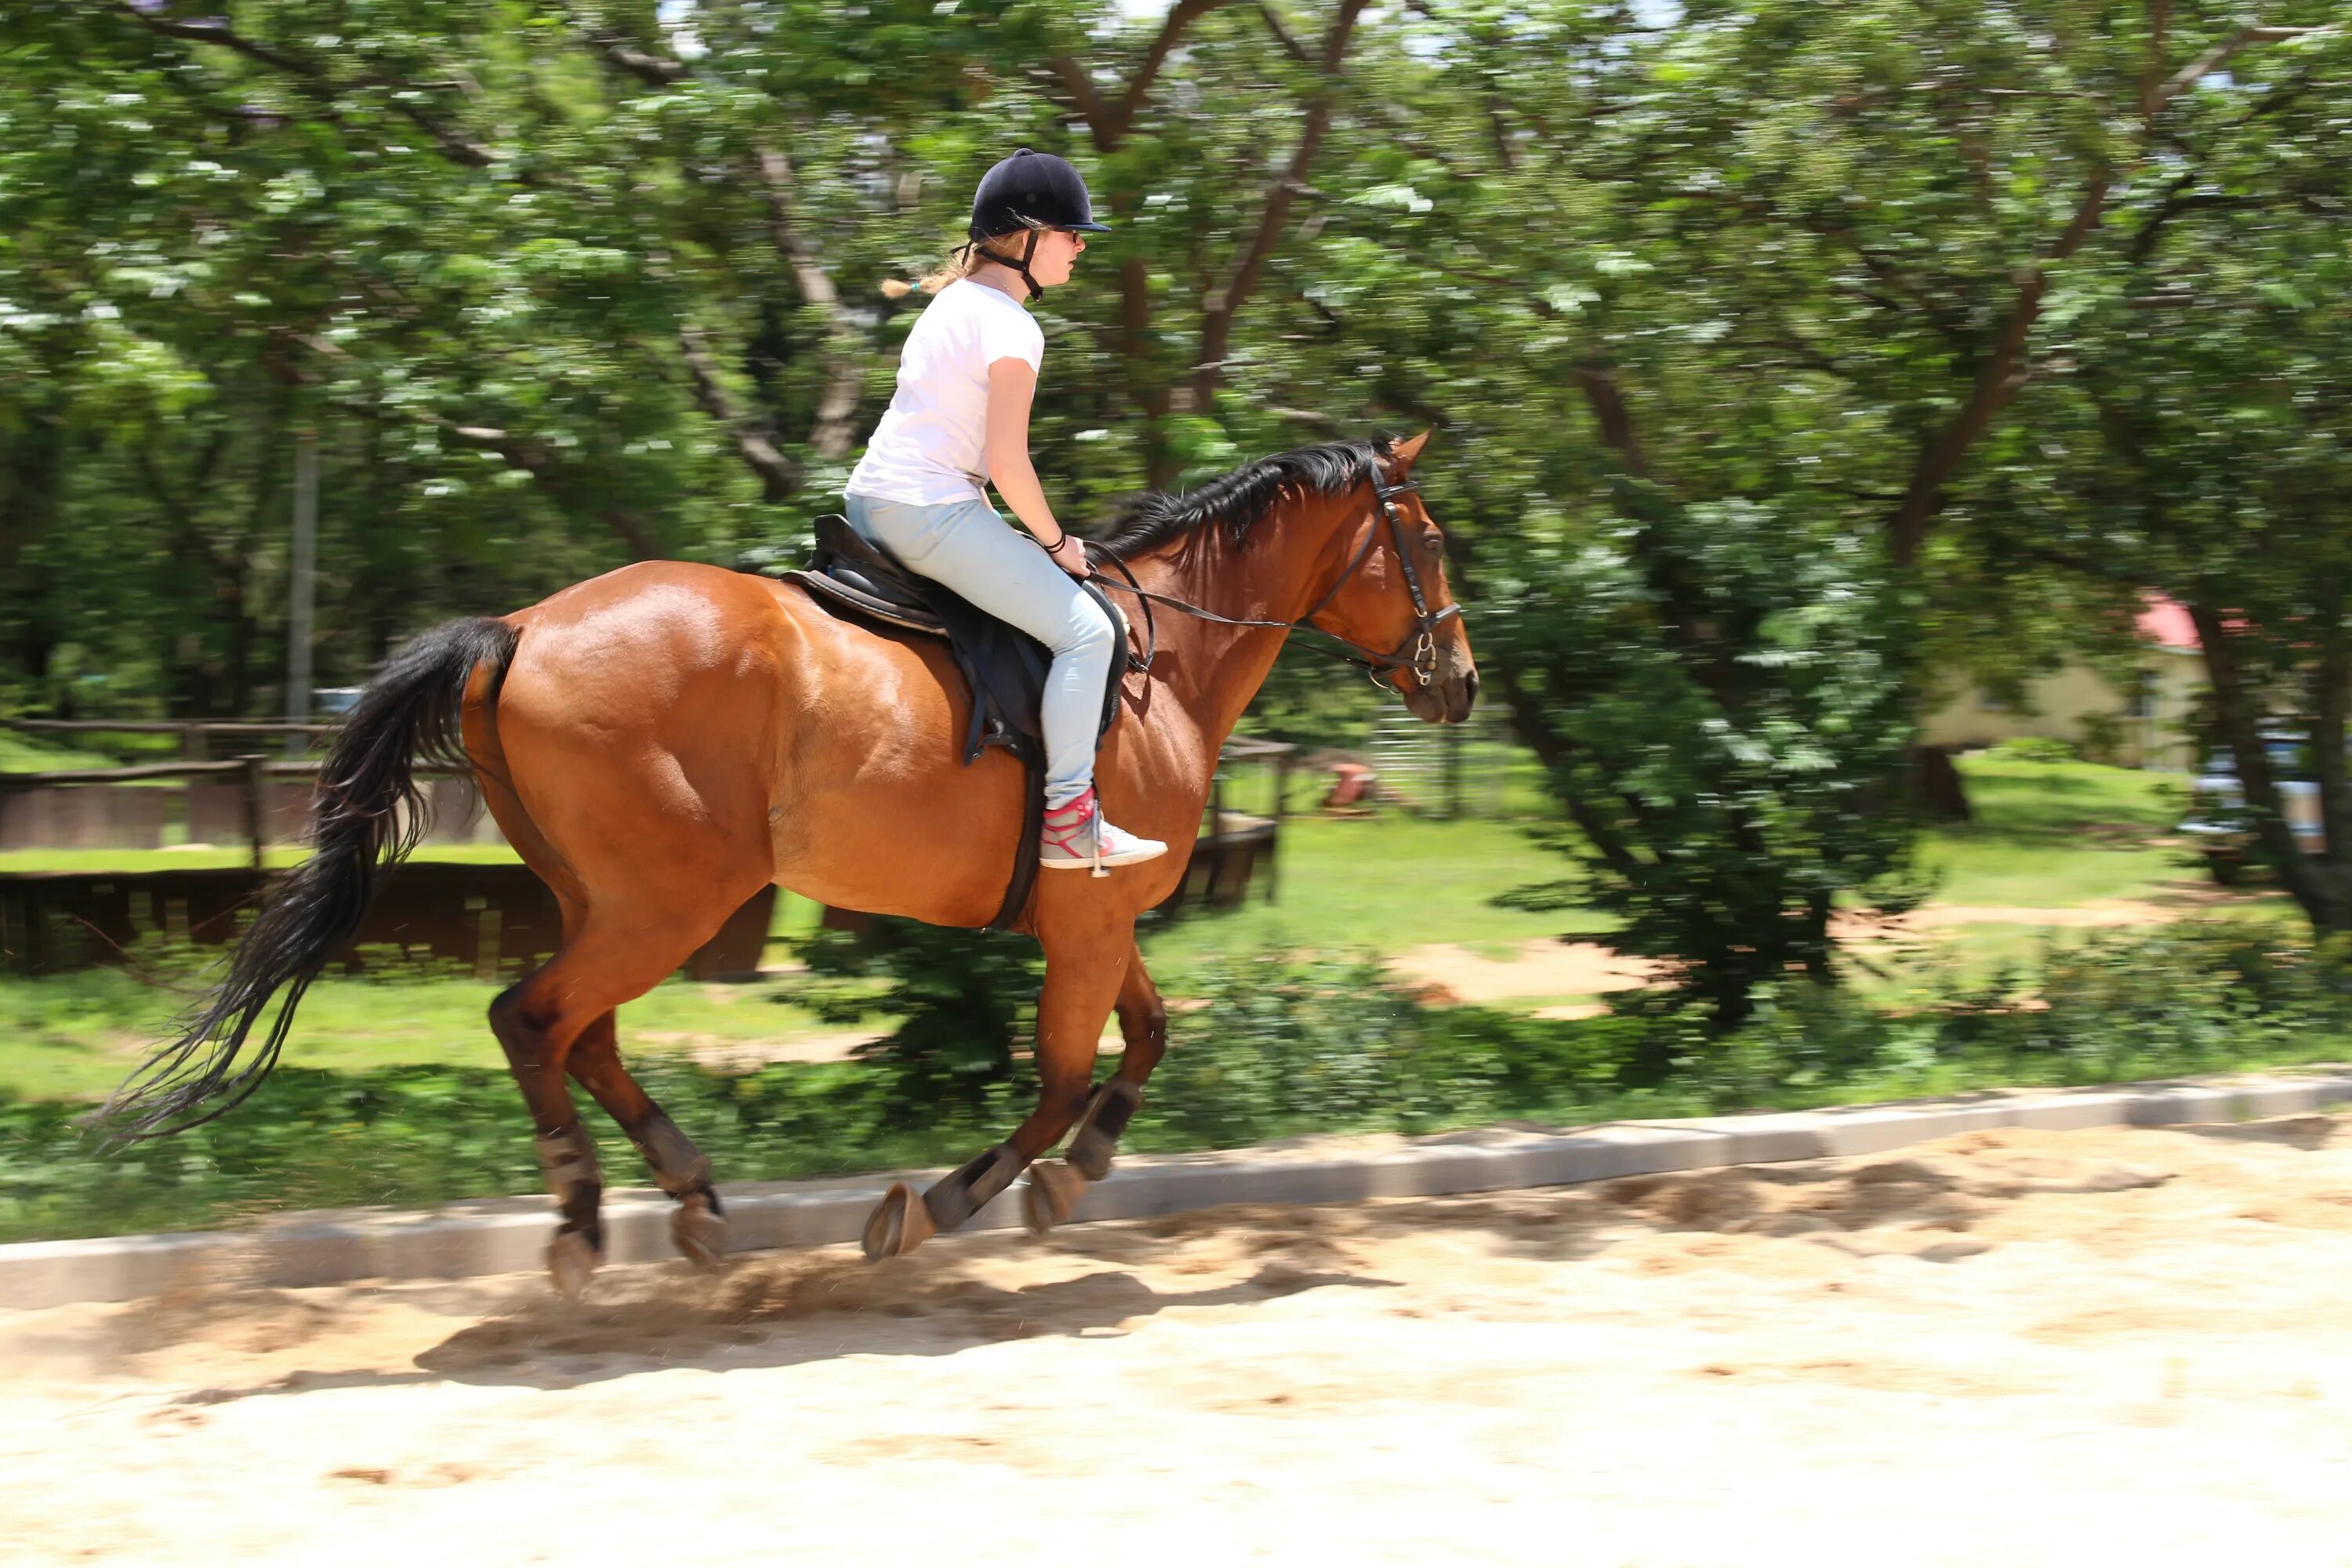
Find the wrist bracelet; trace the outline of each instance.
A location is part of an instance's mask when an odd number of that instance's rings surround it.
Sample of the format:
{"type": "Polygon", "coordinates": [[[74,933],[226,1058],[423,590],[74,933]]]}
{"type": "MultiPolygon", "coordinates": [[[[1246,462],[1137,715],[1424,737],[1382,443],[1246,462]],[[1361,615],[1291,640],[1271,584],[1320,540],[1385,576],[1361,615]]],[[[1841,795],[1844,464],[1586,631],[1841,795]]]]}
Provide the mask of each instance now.
{"type": "Polygon", "coordinates": [[[1066,530],[1062,530],[1059,538],[1052,544],[1044,546],[1049,554],[1058,552],[1062,545],[1068,542],[1069,536],[1066,530]]]}

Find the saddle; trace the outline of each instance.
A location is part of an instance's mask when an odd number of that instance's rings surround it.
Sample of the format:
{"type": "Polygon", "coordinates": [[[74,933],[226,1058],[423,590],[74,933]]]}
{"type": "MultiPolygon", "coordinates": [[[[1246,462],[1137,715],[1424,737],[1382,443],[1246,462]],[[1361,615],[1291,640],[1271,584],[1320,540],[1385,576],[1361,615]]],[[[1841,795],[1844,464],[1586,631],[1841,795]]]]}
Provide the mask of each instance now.
{"type": "MultiPolygon", "coordinates": [[[[1023,826],[1004,900],[985,930],[1010,930],[1028,903],[1037,872],[1044,807],[1045,748],[1040,713],[1043,688],[1052,662],[1051,651],[1031,636],[986,613],[941,584],[908,570],[887,551],[858,535],[843,516],[826,515],[814,520],[814,549],[806,566],[776,574],[801,586],[820,607],[889,635],[901,634],[945,639],[972,698],[961,760],[968,766],[989,746],[1003,747],[1023,762],[1027,783],[1023,826]]],[[[1097,742],[1108,732],[1118,713],[1122,674],[1134,661],[1129,654],[1113,666],[1104,691],[1097,742]]],[[[1126,617],[1096,584],[1085,582],[1079,587],[1108,614],[1123,651],[1129,647],[1126,617]]]]}

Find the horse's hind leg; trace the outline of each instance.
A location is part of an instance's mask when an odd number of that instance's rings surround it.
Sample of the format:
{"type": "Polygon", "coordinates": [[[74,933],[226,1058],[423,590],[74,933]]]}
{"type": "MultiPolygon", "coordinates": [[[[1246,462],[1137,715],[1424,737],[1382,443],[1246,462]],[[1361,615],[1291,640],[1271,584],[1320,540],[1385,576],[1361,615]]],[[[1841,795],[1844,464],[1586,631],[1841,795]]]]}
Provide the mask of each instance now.
{"type": "Polygon", "coordinates": [[[552,963],[501,993],[489,1006],[490,1026],[505,1053],[534,1124],[534,1146],[544,1178],[562,1218],[546,1253],[547,1265],[559,1290],[577,1296],[601,1259],[604,1248],[601,1217],[602,1182],[593,1142],[581,1124],[564,1080],[563,1057],[570,1042],[559,1037],[560,1013],[531,1000],[534,984],[552,963]]]}
{"type": "Polygon", "coordinates": [[[903,1255],[935,1233],[959,1227],[1063,1138],[1087,1107],[1101,1027],[1120,990],[1132,927],[1112,938],[1095,934],[1063,941],[1046,931],[1047,970],[1038,1005],[1035,1062],[1041,1081],[1037,1107],[1011,1137],[936,1184],[919,1199],[904,1183],[893,1185],[867,1222],[863,1243],[868,1259],[903,1255]]]}
{"type": "Polygon", "coordinates": [[[491,1005],[488,1016],[534,1120],[540,1162],[562,1218],[547,1255],[551,1275],[565,1294],[577,1294],[604,1257],[600,1212],[602,1183],[593,1143],[580,1123],[564,1079],[574,1046],[620,1004],[643,994],[681,964],[724,915],[711,915],[707,921],[657,921],[642,914],[626,925],[602,926],[590,917],[545,965],[500,994],[491,1005]]]}
{"type": "Polygon", "coordinates": [[[572,1045],[568,1063],[572,1077],[591,1093],[625,1132],[650,1169],[657,1184],[678,1203],[671,1222],[672,1237],[681,1254],[700,1268],[718,1268],[725,1253],[726,1223],[709,1160],[630,1076],[618,1058],[614,1012],[608,1011],[586,1027],[572,1045]]]}
{"type": "Polygon", "coordinates": [[[1024,1218],[1030,1229],[1039,1234],[1067,1221],[1086,1186],[1107,1177],[1120,1137],[1142,1100],[1144,1086],[1166,1052],[1167,1010],[1137,948],[1132,948],[1116,1005],[1124,1047],[1114,1075],[1097,1088],[1071,1136],[1065,1162],[1034,1166],[1024,1196],[1024,1218]]]}

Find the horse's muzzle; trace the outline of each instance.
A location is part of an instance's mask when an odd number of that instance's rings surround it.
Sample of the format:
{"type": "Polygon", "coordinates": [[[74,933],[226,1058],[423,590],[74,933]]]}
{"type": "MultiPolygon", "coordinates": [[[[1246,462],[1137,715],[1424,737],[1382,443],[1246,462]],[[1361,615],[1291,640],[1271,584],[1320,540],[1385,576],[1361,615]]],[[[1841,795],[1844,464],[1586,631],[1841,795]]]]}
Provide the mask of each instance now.
{"type": "Polygon", "coordinates": [[[1407,710],[1428,722],[1460,723],[1467,720],[1475,703],[1479,678],[1467,648],[1454,642],[1438,648],[1435,671],[1425,680],[1409,676],[1398,683],[1407,710]]]}

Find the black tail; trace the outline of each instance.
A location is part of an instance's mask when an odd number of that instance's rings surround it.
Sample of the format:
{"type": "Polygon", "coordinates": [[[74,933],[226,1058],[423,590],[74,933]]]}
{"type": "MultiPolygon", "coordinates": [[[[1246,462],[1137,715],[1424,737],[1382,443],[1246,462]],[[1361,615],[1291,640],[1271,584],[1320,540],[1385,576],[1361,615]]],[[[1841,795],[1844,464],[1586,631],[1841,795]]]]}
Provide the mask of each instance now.
{"type": "Polygon", "coordinates": [[[284,877],[234,953],[227,976],[201,1007],[183,1021],[178,1037],[154,1053],[115,1093],[95,1119],[117,1143],[163,1136],[207,1122],[244,1101],[276,1064],[300,998],[331,955],[354,937],[372,900],[377,870],[406,856],[429,824],[425,805],[411,773],[416,760],[466,764],[460,721],[463,696],[473,671],[487,662],[500,679],[518,643],[518,630],[499,620],[469,619],[447,623],[414,638],[376,675],[347,718],[323,766],[310,827],[312,855],[284,877]],[[260,1046],[241,1064],[250,1035],[274,994],[285,994],[260,1046]]]}

